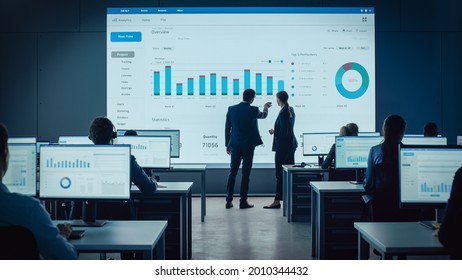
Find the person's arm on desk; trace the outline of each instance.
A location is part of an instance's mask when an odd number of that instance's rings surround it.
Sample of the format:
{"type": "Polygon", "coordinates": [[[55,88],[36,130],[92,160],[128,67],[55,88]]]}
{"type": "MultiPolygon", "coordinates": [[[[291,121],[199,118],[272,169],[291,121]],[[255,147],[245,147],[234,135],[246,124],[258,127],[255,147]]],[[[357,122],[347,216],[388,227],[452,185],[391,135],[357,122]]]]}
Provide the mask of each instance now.
{"type": "Polygon", "coordinates": [[[138,164],[134,156],[132,154],[131,159],[131,180],[138,188],[143,194],[154,194],[157,189],[157,182],[148,177],[146,173],[144,171],[138,164]]]}

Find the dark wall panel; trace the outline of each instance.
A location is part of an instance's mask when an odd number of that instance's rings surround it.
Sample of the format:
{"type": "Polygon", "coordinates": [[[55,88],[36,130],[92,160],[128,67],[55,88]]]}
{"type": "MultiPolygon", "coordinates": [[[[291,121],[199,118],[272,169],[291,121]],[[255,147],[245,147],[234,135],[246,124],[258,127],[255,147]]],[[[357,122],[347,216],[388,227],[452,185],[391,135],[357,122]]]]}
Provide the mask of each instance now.
{"type": "Polygon", "coordinates": [[[79,23],[79,0],[42,0],[38,1],[28,0],[2,0],[0,3],[0,18],[2,22],[0,25],[0,32],[73,32],[78,31],[79,23]]]}
{"type": "Polygon", "coordinates": [[[128,1],[124,0],[80,0],[80,30],[84,32],[89,31],[106,31],[106,9],[110,7],[155,7],[159,5],[159,0],[132,0],[128,1]]]}
{"type": "Polygon", "coordinates": [[[461,14],[462,10],[462,1],[458,0],[402,0],[402,16],[403,30],[416,31],[462,31],[462,18],[461,14]]]}
{"type": "Polygon", "coordinates": [[[381,128],[383,119],[388,115],[394,113],[402,115],[407,121],[406,133],[422,133],[423,125],[429,121],[433,121],[440,125],[442,121],[441,62],[441,33],[424,32],[414,33],[387,33],[377,33],[376,46],[376,58],[377,98],[376,102],[377,114],[377,129],[381,128]]]}
{"type": "Polygon", "coordinates": [[[89,125],[94,116],[106,114],[106,37],[105,32],[100,33],[75,33],[39,34],[38,46],[39,58],[38,92],[39,100],[38,125],[39,137],[46,137],[55,142],[59,135],[87,135],[89,125]]]}
{"type": "Polygon", "coordinates": [[[15,34],[1,34],[0,53],[0,121],[4,122],[9,130],[10,136],[35,136],[37,132],[37,38],[36,34],[15,34]]]}
{"type": "Polygon", "coordinates": [[[375,9],[376,31],[399,31],[401,22],[400,13],[400,4],[401,0],[389,0],[385,1],[367,0],[357,0],[353,1],[335,0],[323,0],[324,6],[329,7],[344,7],[348,6],[355,7],[374,7],[375,9]]]}
{"type": "Polygon", "coordinates": [[[456,144],[456,135],[462,135],[462,112],[461,108],[462,102],[462,65],[462,32],[443,33],[443,55],[442,59],[443,63],[442,76],[443,100],[443,126],[441,132],[443,135],[448,137],[448,142],[451,144],[456,144]]]}

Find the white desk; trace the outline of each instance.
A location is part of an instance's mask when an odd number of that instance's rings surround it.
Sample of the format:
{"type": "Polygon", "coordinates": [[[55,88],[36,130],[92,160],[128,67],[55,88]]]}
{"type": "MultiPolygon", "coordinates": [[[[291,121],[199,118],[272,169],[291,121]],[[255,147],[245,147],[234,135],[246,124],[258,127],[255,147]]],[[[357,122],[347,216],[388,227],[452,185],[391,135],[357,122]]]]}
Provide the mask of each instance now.
{"type": "MultiPolygon", "coordinates": [[[[204,219],[206,215],[206,165],[204,164],[173,164],[171,168],[167,170],[157,170],[153,169],[154,173],[171,172],[196,173],[200,173],[201,179],[201,222],[204,222],[204,219]]],[[[160,181],[162,182],[159,182],[162,186],[165,182],[160,181]]]]}
{"type": "Polygon", "coordinates": [[[416,222],[357,222],[353,224],[358,233],[358,254],[359,259],[367,259],[369,255],[369,246],[371,246],[381,253],[384,259],[392,259],[393,256],[404,257],[411,255],[449,255],[449,253],[434,235],[432,230],[416,222]]]}
{"type": "MultiPolygon", "coordinates": [[[[165,259],[165,232],[167,225],[167,221],[108,221],[103,227],[82,227],[77,229],[85,229],[85,234],[81,239],[69,240],[75,247],[78,252],[111,252],[134,251],[143,251],[143,255],[144,259],[153,259],[153,249],[156,248],[156,259],[165,259]]],[[[68,221],[52,221],[55,225],[59,223],[70,222],[68,221]]]]}
{"type": "Polygon", "coordinates": [[[344,181],[330,181],[326,182],[311,182],[312,192],[311,198],[312,210],[311,226],[312,238],[312,256],[321,259],[357,259],[356,250],[356,232],[353,226],[353,222],[363,221],[363,208],[364,204],[361,197],[364,192],[363,186],[344,181]]]}
{"type": "Polygon", "coordinates": [[[134,201],[138,220],[168,220],[169,222],[166,233],[167,237],[166,243],[167,251],[166,259],[191,259],[192,255],[192,212],[191,189],[194,182],[159,182],[167,188],[158,188],[154,194],[150,195],[145,195],[140,192],[136,186],[132,186],[132,192],[131,196],[134,201]]]}
{"type": "Polygon", "coordinates": [[[306,165],[305,167],[293,167],[293,165],[283,165],[283,215],[287,217],[287,221],[290,222],[293,220],[293,213],[294,201],[293,196],[297,194],[300,200],[296,202],[302,205],[299,206],[306,208],[312,208],[311,204],[311,199],[310,180],[327,180],[328,174],[328,170],[324,170],[317,166],[310,166],[306,165]],[[294,177],[296,177],[297,182],[294,182],[294,177]],[[293,191],[295,187],[297,190],[293,191]]]}

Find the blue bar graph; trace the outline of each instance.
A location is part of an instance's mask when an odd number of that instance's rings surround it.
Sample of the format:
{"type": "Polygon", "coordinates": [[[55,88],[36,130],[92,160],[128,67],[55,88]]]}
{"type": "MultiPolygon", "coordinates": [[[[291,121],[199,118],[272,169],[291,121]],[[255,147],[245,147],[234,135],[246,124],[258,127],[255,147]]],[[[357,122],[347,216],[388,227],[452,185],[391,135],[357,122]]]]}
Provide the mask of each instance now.
{"type": "Polygon", "coordinates": [[[159,71],[155,71],[154,74],[154,95],[160,95],[160,73],[159,71]]]}
{"type": "Polygon", "coordinates": [[[233,95],[239,95],[239,79],[233,79],[233,95]]]}
{"type": "Polygon", "coordinates": [[[199,78],[199,94],[201,95],[205,95],[205,83],[206,85],[205,75],[200,75],[199,78]]]}
{"type": "Polygon", "coordinates": [[[228,93],[228,85],[227,76],[222,76],[221,81],[222,79],[222,95],[227,95],[228,93]]]}
{"type": "Polygon", "coordinates": [[[428,183],[425,182],[421,184],[421,192],[424,193],[450,193],[451,191],[452,185],[446,183],[436,184],[432,186],[426,184],[428,183]]]}
{"type": "Polygon", "coordinates": [[[271,76],[267,76],[267,93],[268,95],[272,95],[273,93],[273,77],[271,76]]]}
{"type": "Polygon", "coordinates": [[[278,92],[281,91],[285,90],[284,89],[284,81],[282,80],[278,80],[278,92]]]}
{"type": "Polygon", "coordinates": [[[147,148],[147,146],[140,144],[132,144],[131,147],[133,150],[146,150],[147,148]]]}
{"type": "Polygon", "coordinates": [[[260,73],[256,73],[256,95],[261,95],[262,93],[262,74],[260,73]]]}
{"type": "Polygon", "coordinates": [[[211,73],[210,76],[210,94],[212,95],[216,95],[216,73],[211,73]]]}
{"type": "Polygon", "coordinates": [[[347,162],[351,163],[352,161],[352,163],[359,162],[367,162],[367,157],[363,156],[348,156],[347,158],[347,162]]]}
{"type": "Polygon", "coordinates": [[[194,93],[194,79],[192,78],[188,78],[188,95],[193,95],[194,93]]]}
{"type": "Polygon", "coordinates": [[[183,91],[183,87],[182,83],[177,83],[176,86],[176,94],[178,95],[182,95],[183,91]]]}
{"type": "Polygon", "coordinates": [[[165,94],[167,95],[171,95],[171,66],[165,66],[165,94]]]}
{"type": "Polygon", "coordinates": [[[64,160],[56,162],[53,161],[53,158],[51,158],[46,160],[46,167],[49,168],[89,168],[91,163],[77,159],[74,161],[64,160]]]}
{"type": "Polygon", "coordinates": [[[250,88],[250,80],[251,78],[250,69],[245,69],[244,72],[244,90],[250,88]]]}

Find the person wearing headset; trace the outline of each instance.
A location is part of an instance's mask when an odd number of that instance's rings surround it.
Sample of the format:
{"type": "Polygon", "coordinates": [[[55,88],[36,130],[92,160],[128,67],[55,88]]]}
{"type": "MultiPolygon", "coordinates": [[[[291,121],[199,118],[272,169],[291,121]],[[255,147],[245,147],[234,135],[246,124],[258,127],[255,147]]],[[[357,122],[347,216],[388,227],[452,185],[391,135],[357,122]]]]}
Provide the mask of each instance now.
{"type": "MultiPolygon", "coordinates": [[[[114,139],[117,137],[117,133],[113,124],[109,118],[105,117],[96,117],[92,122],[90,126],[89,133],[89,139],[96,145],[106,145],[113,144],[114,139]]],[[[131,154],[130,173],[132,183],[136,185],[143,194],[153,194],[157,189],[157,182],[151,179],[138,164],[135,157],[131,154]]],[[[96,207],[87,207],[91,205],[88,203],[84,203],[82,207],[82,213],[83,217],[96,217],[96,207]]],[[[71,210],[71,220],[73,216],[73,210],[71,210]]]]}
{"type": "MultiPolygon", "coordinates": [[[[339,136],[358,136],[358,133],[359,129],[357,124],[353,123],[349,123],[344,126],[341,127],[339,132],[339,136]]],[[[334,160],[335,160],[335,143],[334,143],[331,148],[327,156],[323,162],[322,161],[321,168],[324,169],[328,169],[332,168],[334,160]]]]}

